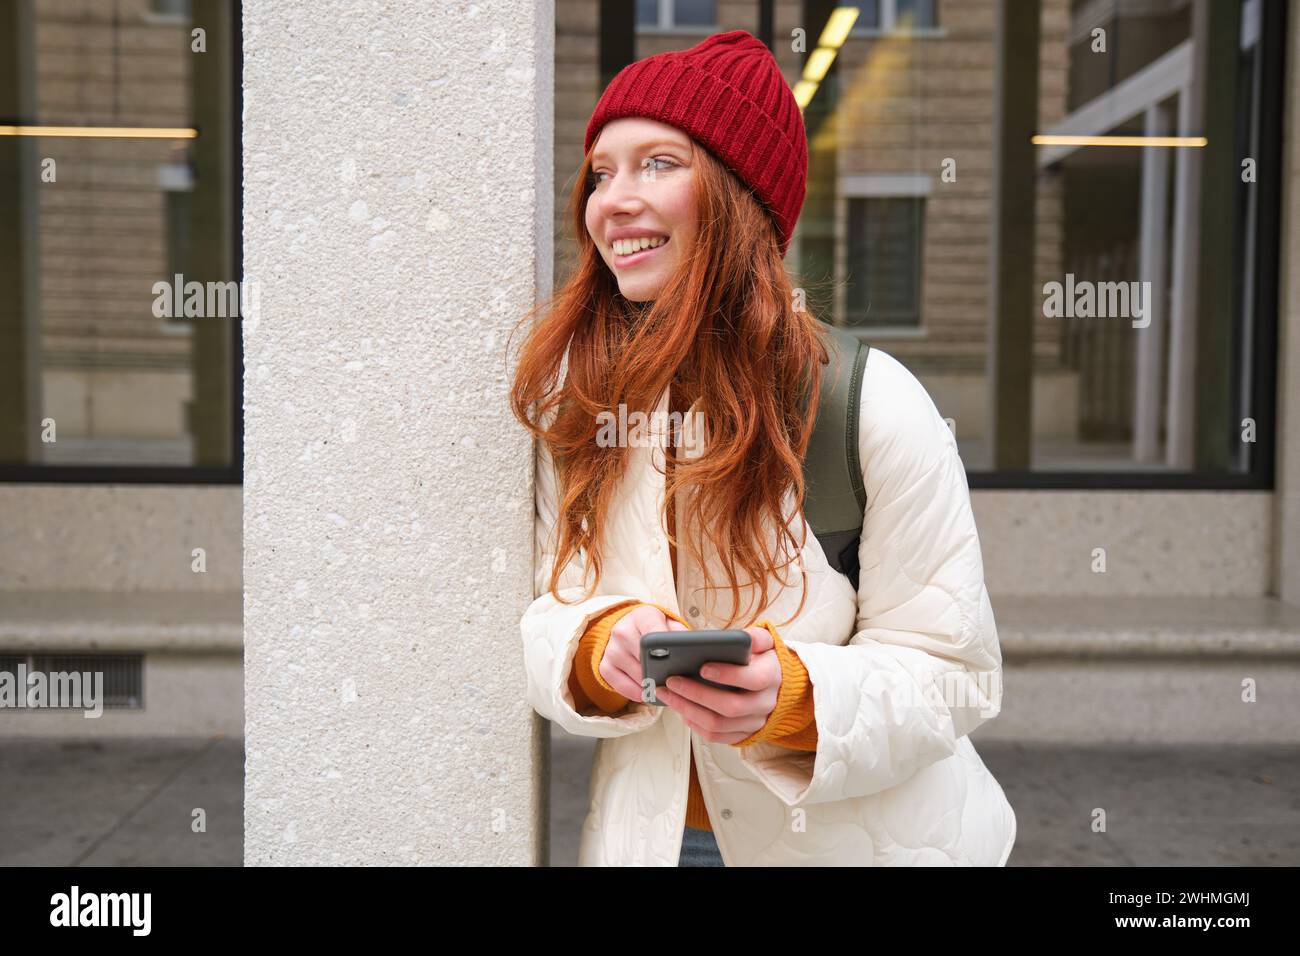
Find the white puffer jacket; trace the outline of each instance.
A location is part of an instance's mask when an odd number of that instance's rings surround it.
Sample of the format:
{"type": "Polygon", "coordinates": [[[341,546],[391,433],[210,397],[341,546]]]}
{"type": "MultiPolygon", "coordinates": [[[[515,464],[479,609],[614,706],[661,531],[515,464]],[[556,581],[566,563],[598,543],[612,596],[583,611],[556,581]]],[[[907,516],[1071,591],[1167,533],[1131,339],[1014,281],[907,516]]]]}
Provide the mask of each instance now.
{"type": "MultiPolygon", "coordinates": [[[[1017,830],[1013,810],[966,735],[1001,709],[1001,657],[963,465],[953,436],[920,382],[896,358],[871,348],[862,385],[859,448],[868,501],[860,547],[860,586],[856,596],[848,578],[831,568],[810,528],[800,560],[810,594],[797,620],[782,625],[800,603],[797,577],[785,587],[772,575],[766,616],[804,664],[812,684],[818,740],[815,754],[763,742],[744,748],[705,741],[671,709],[633,701],[619,716],[585,716],[575,710],[568,679],[578,643],[591,617],[630,598],[670,607],[697,627],[721,627],[727,607],[713,607],[704,595],[730,605],[730,588],[703,592],[704,575],[680,548],[676,589],[665,528],[658,518],[664,491],[662,447],[631,447],[631,463],[610,514],[602,579],[595,595],[566,606],[545,593],[555,549],[557,478],[545,443],[537,444],[535,599],[521,620],[529,704],[570,733],[600,738],[592,771],[589,811],[582,831],[579,864],[677,866],[688,798],[689,756],[693,749],[704,800],[723,859],[728,866],[1005,865],[1017,830]]],[[[559,591],[569,601],[583,597],[585,561],[566,567],[559,591]]],[[[684,456],[702,453],[698,415],[688,416],[684,456]]],[[[667,390],[657,410],[667,412],[667,390]]]]}

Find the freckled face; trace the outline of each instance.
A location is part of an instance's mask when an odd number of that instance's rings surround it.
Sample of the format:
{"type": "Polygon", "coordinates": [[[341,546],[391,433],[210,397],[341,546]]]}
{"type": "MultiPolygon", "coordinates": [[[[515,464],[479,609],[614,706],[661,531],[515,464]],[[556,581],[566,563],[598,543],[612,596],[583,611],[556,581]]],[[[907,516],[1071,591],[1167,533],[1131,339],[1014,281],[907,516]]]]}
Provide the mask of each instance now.
{"type": "Polygon", "coordinates": [[[693,151],[691,138],[675,127],[642,117],[625,117],[604,125],[594,144],[591,173],[594,187],[588,197],[585,212],[586,228],[626,299],[640,302],[654,300],[695,236],[695,213],[693,151]]]}

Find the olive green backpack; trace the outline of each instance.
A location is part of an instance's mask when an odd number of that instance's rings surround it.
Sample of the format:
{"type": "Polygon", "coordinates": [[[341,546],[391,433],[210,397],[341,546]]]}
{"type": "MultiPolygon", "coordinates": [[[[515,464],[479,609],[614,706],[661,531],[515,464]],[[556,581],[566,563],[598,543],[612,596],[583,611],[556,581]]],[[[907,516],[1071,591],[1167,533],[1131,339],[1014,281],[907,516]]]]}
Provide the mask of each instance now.
{"type": "Polygon", "coordinates": [[[858,548],[867,500],[860,462],[858,436],[861,389],[869,346],[847,330],[820,322],[831,363],[824,368],[821,394],[813,433],[810,439],[803,467],[806,490],[804,508],[805,520],[820,543],[830,565],[848,577],[856,590],[859,582],[858,548]]]}

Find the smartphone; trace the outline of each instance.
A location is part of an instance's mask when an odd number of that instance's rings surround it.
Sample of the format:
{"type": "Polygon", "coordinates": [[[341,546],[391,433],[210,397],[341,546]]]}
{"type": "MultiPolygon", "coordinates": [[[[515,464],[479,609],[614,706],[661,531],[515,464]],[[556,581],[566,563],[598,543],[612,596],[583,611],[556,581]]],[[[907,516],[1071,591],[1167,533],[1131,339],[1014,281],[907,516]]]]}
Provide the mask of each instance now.
{"type": "Polygon", "coordinates": [[[640,638],[640,661],[643,675],[642,699],[645,703],[666,706],[654,696],[654,688],[664,685],[670,676],[684,676],[694,678],[704,684],[724,690],[737,690],[732,686],[715,682],[698,676],[700,668],[704,663],[719,662],[742,665],[749,664],[752,640],[748,632],[737,629],[700,629],[685,631],[667,631],[647,632],[640,638]]]}

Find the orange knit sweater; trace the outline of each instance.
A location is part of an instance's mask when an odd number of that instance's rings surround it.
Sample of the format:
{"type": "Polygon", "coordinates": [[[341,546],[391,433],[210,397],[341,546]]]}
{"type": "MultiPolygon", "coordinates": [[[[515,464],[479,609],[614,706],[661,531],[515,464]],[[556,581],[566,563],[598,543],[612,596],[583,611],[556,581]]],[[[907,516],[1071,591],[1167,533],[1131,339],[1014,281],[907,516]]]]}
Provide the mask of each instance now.
{"type": "MultiPolygon", "coordinates": [[[[812,686],[805,668],[798,656],[787,648],[773,625],[764,619],[756,624],[767,628],[772,635],[783,675],[777,702],[766,723],[753,734],[732,746],[743,747],[762,741],[804,751],[816,751],[817,733],[814,715],[812,686]]],[[[643,602],[630,601],[613,606],[591,620],[580,641],[568,684],[578,711],[593,710],[612,716],[623,710],[630,701],[605,681],[598,670],[613,628],[619,619],[643,602]]],[[[686,821],[687,826],[708,830],[712,829],[700,786],[692,753],[686,821]]],[[[687,624],[681,618],[666,608],[653,603],[669,618],[687,624]]]]}

